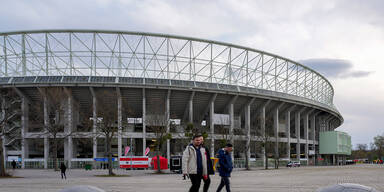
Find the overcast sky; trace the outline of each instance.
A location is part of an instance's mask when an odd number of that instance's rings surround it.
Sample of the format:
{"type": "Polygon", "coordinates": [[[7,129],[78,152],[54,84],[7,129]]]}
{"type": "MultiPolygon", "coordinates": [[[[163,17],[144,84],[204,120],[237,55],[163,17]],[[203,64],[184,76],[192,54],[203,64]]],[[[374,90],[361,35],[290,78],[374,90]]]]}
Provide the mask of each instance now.
{"type": "Polygon", "coordinates": [[[325,1],[298,0],[232,1],[227,0],[213,1],[194,0],[188,1],[132,0],[65,0],[59,1],[51,0],[2,0],[0,11],[0,32],[20,30],[47,29],[96,29],[138,31],[173,34],[222,41],[246,46],[280,55],[300,62],[318,71],[330,80],[335,89],[334,102],[346,121],[337,130],[348,132],[352,137],[352,144],[370,143],[376,135],[384,133],[383,121],[384,115],[384,66],[382,60],[384,53],[384,0],[333,0],[325,1]]]}

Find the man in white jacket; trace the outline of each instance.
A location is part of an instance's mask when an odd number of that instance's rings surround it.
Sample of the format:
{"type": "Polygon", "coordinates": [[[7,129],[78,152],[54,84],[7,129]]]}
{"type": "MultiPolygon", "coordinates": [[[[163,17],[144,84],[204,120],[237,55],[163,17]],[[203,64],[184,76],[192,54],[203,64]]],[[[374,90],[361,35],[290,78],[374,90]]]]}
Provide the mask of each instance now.
{"type": "Polygon", "coordinates": [[[203,139],[202,135],[195,135],[193,138],[192,144],[188,145],[185,150],[183,154],[182,163],[183,174],[185,175],[189,175],[189,177],[192,183],[192,185],[190,188],[189,192],[198,192],[200,187],[201,181],[201,179],[208,179],[207,166],[206,151],[204,147],[201,146],[203,139]]]}

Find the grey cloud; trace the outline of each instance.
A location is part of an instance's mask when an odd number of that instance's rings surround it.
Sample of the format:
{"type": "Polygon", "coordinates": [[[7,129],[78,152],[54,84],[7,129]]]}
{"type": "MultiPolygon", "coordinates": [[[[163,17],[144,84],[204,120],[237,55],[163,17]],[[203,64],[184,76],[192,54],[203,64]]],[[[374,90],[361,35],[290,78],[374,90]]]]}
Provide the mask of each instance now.
{"type": "Polygon", "coordinates": [[[344,77],[348,77],[357,78],[364,77],[368,76],[374,72],[364,71],[352,71],[354,72],[350,72],[344,75],[341,76],[344,77]]]}
{"type": "Polygon", "coordinates": [[[328,59],[321,58],[317,59],[310,59],[298,61],[301,63],[311,68],[327,77],[332,78],[359,78],[368,76],[373,73],[372,72],[364,71],[354,70],[351,62],[347,60],[335,59],[328,59]]]}
{"type": "Polygon", "coordinates": [[[77,1],[73,0],[63,1],[46,1],[38,0],[33,2],[27,1],[17,1],[5,0],[4,6],[4,11],[0,12],[0,23],[5,24],[0,26],[0,31],[8,31],[38,29],[70,29],[74,28],[89,29],[104,29],[113,30],[142,31],[160,33],[165,33],[213,39],[227,36],[233,32],[237,27],[227,27],[236,24],[233,14],[229,13],[225,3],[223,5],[213,2],[197,1],[180,3],[176,1],[160,1],[152,0],[134,1],[122,0],[118,1],[98,0],[94,1],[90,0],[77,1]],[[217,22],[217,18],[222,18],[218,21],[217,22]],[[14,10],[18,7],[18,11],[14,10]]]}
{"type": "Polygon", "coordinates": [[[349,61],[345,60],[331,59],[307,59],[309,60],[305,60],[299,61],[299,62],[323,74],[328,77],[338,77],[339,75],[351,70],[352,66],[352,65],[349,61]]]}
{"type": "Polygon", "coordinates": [[[359,99],[358,92],[364,88],[359,87],[355,87],[354,96],[353,97],[349,91],[344,92],[340,90],[336,92],[335,101],[340,111],[344,118],[344,124],[340,127],[336,129],[340,131],[345,131],[352,136],[352,143],[354,146],[359,143],[364,143],[368,144],[373,141],[373,137],[374,137],[380,134],[384,134],[383,130],[378,128],[379,121],[382,119],[382,114],[384,114],[384,102],[380,96],[373,96],[368,99],[359,99]]]}

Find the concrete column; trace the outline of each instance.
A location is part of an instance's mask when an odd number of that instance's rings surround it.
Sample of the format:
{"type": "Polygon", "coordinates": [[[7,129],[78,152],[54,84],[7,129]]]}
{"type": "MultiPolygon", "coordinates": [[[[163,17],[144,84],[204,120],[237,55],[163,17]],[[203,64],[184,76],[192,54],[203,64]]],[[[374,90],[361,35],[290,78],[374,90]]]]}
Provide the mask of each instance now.
{"type": "Polygon", "coordinates": [[[25,166],[25,159],[28,158],[28,143],[26,138],[25,137],[26,133],[28,132],[29,120],[29,106],[26,98],[22,97],[22,101],[21,108],[22,112],[21,121],[21,138],[22,136],[21,145],[21,166],[24,170],[25,166]]]}
{"type": "Polygon", "coordinates": [[[143,95],[142,102],[142,122],[143,128],[142,132],[143,146],[143,156],[145,155],[146,145],[146,96],[145,94],[146,92],[144,88],[142,91],[142,97],[143,95]]]}
{"type": "Polygon", "coordinates": [[[275,158],[279,158],[279,149],[278,144],[279,138],[278,134],[279,130],[279,109],[278,106],[275,110],[274,108],[274,121],[273,126],[274,130],[275,144],[275,158]]]}
{"type": "Polygon", "coordinates": [[[334,131],[335,127],[334,123],[335,117],[331,117],[329,120],[329,131],[334,131]]]}
{"type": "Polygon", "coordinates": [[[80,140],[73,140],[73,136],[72,138],[73,144],[72,145],[77,147],[74,147],[73,148],[72,152],[73,156],[72,154],[72,160],[74,157],[77,158],[78,151],[78,149],[77,145],[78,147],[79,141],[80,140]]]}
{"type": "Polygon", "coordinates": [[[213,119],[214,115],[214,100],[211,100],[209,106],[209,112],[210,128],[211,144],[211,150],[210,148],[211,154],[212,158],[213,157],[215,152],[214,151],[214,141],[215,143],[214,134],[214,123],[213,119]]]}
{"type": "Polygon", "coordinates": [[[309,122],[309,117],[308,113],[304,115],[304,131],[305,143],[306,141],[305,146],[305,157],[307,161],[307,165],[308,165],[309,159],[308,160],[309,156],[309,145],[308,136],[309,124],[308,120],[309,122]]]}
{"type": "MultiPolygon", "coordinates": [[[[262,106],[260,114],[260,122],[261,132],[261,136],[263,140],[264,144],[265,142],[265,138],[266,140],[265,135],[265,110],[266,106],[262,106]]],[[[264,168],[266,164],[265,152],[266,154],[265,148],[266,147],[262,146],[261,150],[262,154],[263,166],[264,168]]]]}
{"type": "MultiPolygon", "coordinates": [[[[97,158],[97,100],[96,96],[93,91],[91,91],[93,96],[92,98],[93,104],[92,102],[93,108],[93,131],[92,129],[93,135],[93,158],[97,158]]],[[[92,88],[91,90],[93,90],[92,88]]],[[[94,166],[95,168],[95,165],[94,166]]]]}
{"type": "MultiPolygon", "coordinates": [[[[171,132],[170,131],[170,98],[171,90],[168,90],[168,92],[166,98],[165,107],[165,111],[167,123],[167,133],[171,132]]],[[[171,158],[170,151],[170,139],[167,139],[167,153],[168,165],[170,165],[170,156],[171,158]]]]}
{"type": "Polygon", "coordinates": [[[6,167],[7,157],[7,153],[6,144],[5,135],[0,136],[2,137],[2,141],[3,141],[1,148],[2,146],[3,154],[4,154],[3,157],[3,162],[5,169],[6,167]]]}
{"type": "Polygon", "coordinates": [[[329,124],[329,120],[326,120],[325,123],[325,131],[329,131],[330,129],[329,124]]]}
{"type": "MultiPolygon", "coordinates": [[[[66,162],[66,166],[69,168],[68,164],[67,162],[69,161],[68,156],[69,153],[68,140],[69,139],[65,138],[63,139],[64,147],[64,161],[66,162]]],[[[63,132],[66,133],[66,130],[63,132]]]]}
{"type": "Polygon", "coordinates": [[[118,135],[117,133],[118,139],[118,159],[119,157],[119,160],[122,155],[122,99],[121,95],[120,88],[116,88],[117,94],[117,103],[118,125],[118,135]]]}
{"type": "MultiPolygon", "coordinates": [[[[2,139],[2,147],[1,145],[3,152],[3,164],[5,169],[6,169],[7,155],[6,142],[8,141],[4,140],[7,138],[5,138],[5,134],[3,134],[1,135],[2,139]]],[[[6,100],[3,96],[2,100],[2,104],[1,109],[2,107],[1,111],[2,109],[2,115],[5,116],[5,108],[6,100]]],[[[4,129],[3,131],[5,131],[4,129]]]]}
{"type": "Polygon", "coordinates": [[[295,131],[297,139],[296,150],[297,159],[300,160],[300,152],[301,154],[300,147],[300,112],[296,112],[295,115],[295,129],[296,129],[295,131]]]}
{"type": "MultiPolygon", "coordinates": [[[[251,138],[250,131],[250,104],[248,103],[245,108],[245,126],[247,139],[246,144],[247,149],[246,154],[249,161],[250,158],[251,154],[250,153],[250,142],[251,138]]],[[[249,162],[248,160],[248,164],[249,162]]]]}
{"type": "MultiPolygon", "coordinates": [[[[25,163],[25,159],[28,159],[29,157],[29,140],[25,138],[24,140],[24,153],[20,154],[22,155],[22,166],[24,166],[24,167],[21,168],[25,168],[25,163]]],[[[25,135],[23,136],[25,137],[25,135]]],[[[26,132],[25,133],[26,135],[26,132]]]]}
{"type": "MultiPolygon", "coordinates": [[[[229,106],[229,110],[230,126],[229,133],[230,137],[230,141],[233,146],[233,150],[236,150],[234,144],[234,105],[232,101],[229,106]]],[[[233,157],[234,152],[230,153],[232,154],[232,159],[233,157]]]]}
{"type": "Polygon", "coordinates": [[[189,123],[193,123],[194,122],[193,119],[193,100],[194,94],[193,92],[189,100],[188,109],[189,107],[188,112],[188,119],[189,123]]]}
{"type": "Polygon", "coordinates": [[[183,115],[182,122],[184,125],[185,126],[189,123],[194,123],[193,116],[193,100],[195,93],[196,92],[192,91],[190,96],[189,97],[187,104],[185,107],[184,113],[183,115]]]}
{"type": "MultiPolygon", "coordinates": [[[[44,168],[47,169],[48,167],[49,149],[49,136],[46,132],[46,134],[44,134],[44,168]]],[[[44,116],[44,125],[45,127],[49,126],[48,107],[48,102],[46,97],[45,95],[43,100],[44,116]]],[[[44,131],[47,132],[46,127],[44,131]]]]}
{"type": "Polygon", "coordinates": [[[66,134],[68,135],[67,140],[68,143],[67,148],[67,158],[66,158],[68,161],[68,168],[71,168],[71,162],[73,155],[73,140],[71,134],[73,131],[73,100],[71,92],[67,92],[70,94],[68,94],[67,107],[66,106],[67,112],[66,110],[67,118],[67,125],[66,134]]]}
{"type": "Polygon", "coordinates": [[[288,111],[290,110],[286,111],[285,117],[286,121],[286,129],[287,145],[287,151],[288,161],[290,161],[291,154],[290,153],[290,145],[291,141],[290,134],[290,111],[288,111]]]}
{"type": "Polygon", "coordinates": [[[311,118],[311,125],[313,141],[313,152],[314,150],[313,161],[313,162],[315,166],[316,156],[316,143],[315,145],[316,139],[316,130],[315,132],[316,128],[315,130],[316,122],[316,117],[314,114],[311,118]]]}

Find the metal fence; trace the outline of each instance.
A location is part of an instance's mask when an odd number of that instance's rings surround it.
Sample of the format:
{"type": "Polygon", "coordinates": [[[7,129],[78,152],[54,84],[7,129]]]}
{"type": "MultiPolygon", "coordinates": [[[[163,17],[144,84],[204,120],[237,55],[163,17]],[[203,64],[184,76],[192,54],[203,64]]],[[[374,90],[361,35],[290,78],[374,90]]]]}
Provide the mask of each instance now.
{"type": "MultiPolygon", "coordinates": [[[[92,169],[108,169],[108,162],[83,160],[77,160],[75,161],[71,161],[71,169],[85,169],[87,165],[90,165],[92,169]]],[[[25,169],[44,169],[44,160],[40,159],[32,160],[34,159],[27,159],[25,162],[25,169]]],[[[260,159],[252,159],[248,162],[251,168],[260,168],[264,167],[263,159],[259,158],[260,159]]],[[[233,162],[234,168],[245,168],[245,158],[235,158],[233,162]]],[[[57,158],[57,164],[59,168],[62,162],[67,166],[69,162],[62,158],[57,158]]],[[[269,158],[268,161],[268,167],[275,167],[276,160],[269,158]]],[[[289,161],[285,160],[278,160],[279,167],[285,167],[289,161]]],[[[49,158],[48,163],[48,169],[54,169],[54,160],[49,158]]],[[[119,169],[119,161],[113,161],[113,169],[119,169]]],[[[13,168],[11,167],[11,161],[7,161],[5,166],[9,169],[13,168]]],[[[307,161],[300,160],[300,164],[303,166],[307,166],[307,161]]],[[[316,165],[329,165],[325,162],[317,162],[316,165]]],[[[17,168],[21,168],[21,162],[17,162],[17,168]]]]}
{"type": "MultiPolygon", "coordinates": [[[[251,159],[249,162],[249,164],[251,168],[264,167],[264,164],[263,159],[251,159]]],[[[245,168],[245,164],[246,164],[245,158],[235,158],[233,164],[234,168],[245,168]]],[[[269,158],[268,161],[268,167],[275,167],[275,163],[277,163],[275,160],[276,159],[269,158]]],[[[285,167],[289,161],[285,160],[279,160],[278,162],[279,167],[283,166],[285,167]]],[[[300,165],[307,165],[305,160],[305,164],[302,163],[304,162],[300,162],[303,164],[300,165]]]]}
{"type": "MultiPolygon", "coordinates": [[[[85,169],[86,165],[91,165],[92,170],[93,169],[107,169],[108,167],[108,163],[106,162],[93,161],[85,160],[77,160],[75,161],[71,161],[71,168],[76,169],[85,169]]],[[[25,162],[25,168],[28,169],[44,169],[44,160],[42,159],[26,159],[25,162]]],[[[57,161],[57,166],[60,167],[61,163],[64,163],[67,167],[68,165],[68,161],[63,159],[64,158],[58,158],[57,161]]],[[[48,169],[54,169],[54,159],[50,158],[49,160],[48,158],[48,169]]],[[[113,162],[113,167],[114,169],[119,168],[119,164],[118,160],[113,162]]],[[[11,161],[7,161],[5,166],[9,169],[11,169],[12,168],[11,161]]],[[[16,168],[21,168],[21,162],[17,162],[16,168]]]]}

